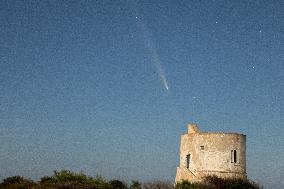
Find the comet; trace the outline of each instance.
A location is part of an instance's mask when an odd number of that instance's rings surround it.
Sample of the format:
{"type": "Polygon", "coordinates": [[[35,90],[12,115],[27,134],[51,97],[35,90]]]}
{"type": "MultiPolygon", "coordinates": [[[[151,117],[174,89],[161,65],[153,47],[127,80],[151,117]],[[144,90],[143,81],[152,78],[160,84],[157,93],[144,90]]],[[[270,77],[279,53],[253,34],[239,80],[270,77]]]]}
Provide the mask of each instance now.
{"type": "Polygon", "coordinates": [[[150,33],[147,26],[144,23],[141,18],[136,16],[136,18],[135,16],[138,25],[142,32],[143,36],[144,43],[146,48],[149,52],[151,57],[151,59],[156,69],[162,84],[166,90],[169,90],[169,86],[166,75],[161,63],[159,55],[151,37],[150,33]]]}

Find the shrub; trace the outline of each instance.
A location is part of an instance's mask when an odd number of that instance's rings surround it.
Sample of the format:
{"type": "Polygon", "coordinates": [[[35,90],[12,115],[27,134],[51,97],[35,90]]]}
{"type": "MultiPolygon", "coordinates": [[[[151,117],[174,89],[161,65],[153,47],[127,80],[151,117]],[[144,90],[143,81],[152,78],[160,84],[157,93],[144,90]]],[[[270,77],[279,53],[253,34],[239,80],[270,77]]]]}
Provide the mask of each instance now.
{"type": "Polygon", "coordinates": [[[231,178],[225,178],[227,179],[216,177],[218,176],[206,176],[203,182],[195,183],[191,183],[187,181],[185,181],[176,184],[176,189],[260,189],[260,186],[248,180],[239,179],[231,178]]]}
{"type": "Polygon", "coordinates": [[[92,188],[95,189],[93,188],[98,189],[109,189],[111,188],[109,183],[102,178],[102,177],[98,175],[94,178],[92,178],[92,187],[90,189],[92,188]]]}
{"type": "Polygon", "coordinates": [[[14,189],[28,189],[33,187],[37,184],[33,182],[33,181],[20,176],[11,176],[13,177],[9,177],[3,180],[4,181],[0,184],[0,188],[7,189],[5,188],[14,189]]]}
{"type": "Polygon", "coordinates": [[[118,180],[112,180],[109,182],[110,184],[111,189],[127,189],[127,185],[123,182],[118,180]]]}
{"type": "Polygon", "coordinates": [[[84,188],[85,189],[110,189],[109,184],[100,177],[98,176],[94,178],[86,175],[82,173],[76,173],[66,170],[62,170],[60,171],[54,171],[54,175],[52,176],[46,176],[42,177],[40,182],[41,188],[45,188],[70,189],[84,188]]]}
{"type": "Polygon", "coordinates": [[[174,189],[174,187],[172,183],[163,181],[156,181],[152,182],[148,182],[143,184],[143,189],[174,189]]]}
{"type": "Polygon", "coordinates": [[[56,181],[53,177],[45,176],[41,178],[40,183],[41,184],[47,184],[48,182],[48,184],[52,183],[56,183],[56,181]]]}
{"type": "Polygon", "coordinates": [[[212,186],[207,185],[202,183],[192,183],[188,181],[182,181],[181,183],[177,183],[175,187],[177,189],[212,189],[212,186]]]}
{"type": "Polygon", "coordinates": [[[260,189],[260,186],[252,182],[251,182],[247,179],[230,178],[225,178],[227,179],[216,177],[218,176],[207,176],[205,180],[205,184],[206,183],[209,185],[213,186],[213,188],[220,189],[260,189]]]}
{"type": "Polygon", "coordinates": [[[136,181],[132,180],[130,187],[130,189],[142,189],[142,187],[139,181],[136,181]]]}
{"type": "Polygon", "coordinates": [[[85,174],[81,173],[74,173],[70,171],[66,170],[61,170],[63,171],[54,171],[54,175],[53,177],[55,182],[59,182],[60,183],[64,182],[81,183],[90,184],[92,182],[92,178],[86,176],[85,174]]]}

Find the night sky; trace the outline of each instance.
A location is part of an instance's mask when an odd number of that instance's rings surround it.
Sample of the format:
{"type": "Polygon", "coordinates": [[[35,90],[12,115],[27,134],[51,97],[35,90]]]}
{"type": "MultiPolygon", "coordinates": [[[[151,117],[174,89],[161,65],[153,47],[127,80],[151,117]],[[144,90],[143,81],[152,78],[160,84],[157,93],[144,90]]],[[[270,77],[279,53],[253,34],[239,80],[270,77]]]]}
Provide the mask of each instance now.
{"type": "Polygon", "coordinates": [[[20,175],[34,179],[53,174],[53,170],[66,169],[74,171],[81,171],[94,176],[98,174],[108,179],[115,178],[128,181],[138,179],[143,181],[159,179],[173,181],[179,161],[179,151],[180,135],[186,132],[186,125],[191,122],[196,123],[204,131],[239,132],[247,135],[247,171],[249,178],[268,188],[284,188],[284,25],[284,1],[263,0],[255,1],[242,0],[220,1],[169,1],[165,0],[157,1],[24,1],[0,0],[0,179],[14,175],[20,175]]]}

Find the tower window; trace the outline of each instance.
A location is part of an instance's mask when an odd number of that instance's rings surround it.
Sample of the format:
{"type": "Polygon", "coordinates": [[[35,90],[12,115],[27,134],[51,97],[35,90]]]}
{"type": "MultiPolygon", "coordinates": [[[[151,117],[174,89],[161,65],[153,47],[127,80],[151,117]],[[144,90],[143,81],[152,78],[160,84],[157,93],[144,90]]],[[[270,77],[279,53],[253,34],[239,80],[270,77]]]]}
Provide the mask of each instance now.
{"type": "Polygon", "coordinates": [[[235,150],[231,150],[231,163],[237,163],[237,151],[235,150]]]}
{"type": "Polygon", "coordinates": [[[190,154],[186,155],[186,167],[189,168],[190,162],[190,154]]]}

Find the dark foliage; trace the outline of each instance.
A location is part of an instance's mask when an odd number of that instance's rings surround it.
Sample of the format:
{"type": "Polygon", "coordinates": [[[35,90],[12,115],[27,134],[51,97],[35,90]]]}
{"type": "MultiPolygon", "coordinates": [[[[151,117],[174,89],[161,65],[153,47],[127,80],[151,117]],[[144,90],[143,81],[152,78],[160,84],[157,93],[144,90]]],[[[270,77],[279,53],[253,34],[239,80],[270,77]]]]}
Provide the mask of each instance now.
{"type": "Polygon", "coordinates": [[[118,180],[112,180],[108,183],[110,183],[111,189],[127,189],[127,185],[123,182],[118,180]]]}
{"type": "Polygon", "coordinates": [[[132,189],[142,189],[142,186],[139,181],[135,181],[133,180],[129,188],[132,189]]]}
{"type": "Polygon", "coordinates": [[[261,187],[254,183],[249,181],[250,180],[234,179],[228,178],[226,179],[220,178],[216,176],[209,176],[204,179],[204,182],[198,183],[191,183],[187,181],[184,181],[176,185],[176,189],[260,189],[261,187]]]}
{"type": "Polygon", "coordinates": [[[174,189],[174,187],[173,183],[162,181],[156,181],[152,182],[148,182],[143,184],[143,189],[174,189]]]}
{"type": "Polygon", "coordinates": [[[3,180],[4,181],[0,184],[0,188],[3,189],[28,189],[32,188],[36,186],[36,183],[31,180],[25,178],[20,176],[11,176],[13,177],[9,177],[3,180]]]}
{"type": "Polygon", "coordinates": [[[216,176],[209,176],[205,178],[207,184],[213,186],[214,189],[260,189],[260,186],[259,186],[255,183],[249,181],[249,180],[238,179],[226,178],[228,179],[219,178],[216,176]]]}
{"type": "Polygon", "coordinates": [[[182,181],[184,182],[178,183],[176,184],[175,189],[213,189],[213,187],[205,184],[203,183],[191,183],[187,181],[182,181]]]}
{"type": "Polygon", "coordinates": [[[142,184],[138,181],[133,181],[129,186],[125,183],[119,180],[106,181],[99,176],[93,177],[88,176],[82,173],[76,173],[65,170],[60,171],[54,171],[54,174],[51,176],[43,176],[38,183],[20,176],[15,176],[4,179],[0,185],[0,189],[260,189],[261,187],[254,183],[248,180],[234,179],[225,179],[219,178],[215,176],[209,176],[204,179],[204,182],[196,183],[192,183],[185,181],[176,184],[175,188],[173,183],[161,181],[148,182],[142,184]]]}
{"type": "Polygon", "coordinates": [[[100,177],[98,176],[94,178],[86,175],[82,173],[76,173],[66,170],[62,170],[60,171],[54,171],[54,175],[52,176],[46,176],[42,177],[39,183],[41,189],[49,189],[53,188],[60,189],[105,189],[110,189],[110,184],[106,181],[105,181],[100,177]]]}

